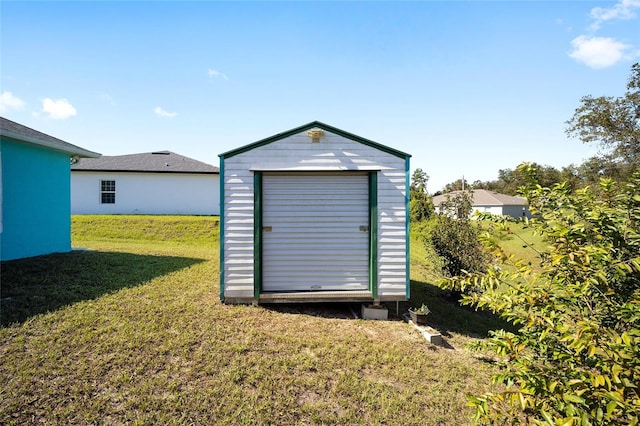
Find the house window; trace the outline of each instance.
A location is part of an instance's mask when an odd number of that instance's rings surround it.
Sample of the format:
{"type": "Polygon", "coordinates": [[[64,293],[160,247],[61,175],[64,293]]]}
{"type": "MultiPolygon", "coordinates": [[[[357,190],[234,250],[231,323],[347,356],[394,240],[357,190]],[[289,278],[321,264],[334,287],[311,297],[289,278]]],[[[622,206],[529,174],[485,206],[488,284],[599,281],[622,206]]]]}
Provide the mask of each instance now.
{"type": "Polygon", "coordinates": [[[115,180],[101,180],[101,189],[100,193],[101,197],[101,204],[115,204],[115,195],[116,185],[115,180]]]}

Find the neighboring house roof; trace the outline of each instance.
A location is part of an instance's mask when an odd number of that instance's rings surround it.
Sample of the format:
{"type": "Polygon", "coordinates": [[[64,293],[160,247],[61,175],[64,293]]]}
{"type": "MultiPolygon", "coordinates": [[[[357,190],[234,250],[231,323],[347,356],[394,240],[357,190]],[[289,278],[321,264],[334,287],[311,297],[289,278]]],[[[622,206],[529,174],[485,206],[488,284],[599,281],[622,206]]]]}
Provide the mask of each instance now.
{"type": "MultiPolygon", "coordinates": [[[[523,206],[528,204],[526,199],[521,197],[507,195],[483,189],[474,189],[476,190],[471,190],[473,198],[472,203],[473,206],[499,206],[510,205],[523,206]]],[[[434,205],[438,206],[449,197],[453,197],[461,193],[461,191],[454,191],[449,193],[440,195],[433,197],[433,201],[434,205]]]]}
{"type": "Polygon", "coordinates": [[[98,158],[100,154],[85,149],[56,138],[17,123],[0,116],[0,136],[16,140],[25,143],[36,145],[82,157],[93,158],[98,158]]]}
{"type": "Polygon", "coordinates": [[[318,121],[314,121],[295,128],[261,140],[218,155],[223,158],[228,158],[254,149],[305,131],[313,129],[321,129],[341,136],[374,148],[401,158],[409,158],[411,155],[356,135],[318,121]]]}
{"type": "Polygon", "coordinates": [[[153,152],[115,156],[102,156],[101,158],[89,159],[82,159],[71,167],[71,171],[93,171],[116,172],[137,172],[160,173],[186,173],[209,174],[219,174],[219,168],[175,153],[170,151],[158,151],[153,152]]]}

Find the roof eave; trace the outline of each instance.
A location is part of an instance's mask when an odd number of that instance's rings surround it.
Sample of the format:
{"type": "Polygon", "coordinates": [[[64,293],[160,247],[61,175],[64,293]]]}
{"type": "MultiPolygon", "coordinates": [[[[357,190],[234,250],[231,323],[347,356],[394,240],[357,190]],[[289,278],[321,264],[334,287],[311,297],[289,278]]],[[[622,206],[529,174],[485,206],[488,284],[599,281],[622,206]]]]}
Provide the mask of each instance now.
{"type": "Polygon", "coordinates": [[[102,157],[100,153],[93,152],[73,145],[73,146],[64,145],[53,141],[48,141],[32,137],[5,129],[2,129],[2,136],[18,141],[47,148],[58,151],[85,158],[97,158],[102,157]]]}
{"type": "Polygon", "coordinates": [[[156,170],[137,170],[115,169],[80,169],[71,167],[71,172],[92,172],[115,173],[151,173],[174,174],[199,174],[214,175],[218,175],[221,173],[218,171],[178,171],[156,170]]]}

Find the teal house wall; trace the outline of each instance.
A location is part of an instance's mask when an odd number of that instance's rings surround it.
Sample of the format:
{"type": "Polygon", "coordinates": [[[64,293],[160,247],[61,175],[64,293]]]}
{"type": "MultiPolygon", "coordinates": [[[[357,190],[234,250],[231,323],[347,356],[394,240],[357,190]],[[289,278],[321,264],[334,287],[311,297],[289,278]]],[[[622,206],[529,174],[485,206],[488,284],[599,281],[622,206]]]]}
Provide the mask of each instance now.
{"type": "Polygon", "coordinates": [[[62,152],[23,143],[2,139],[1,147],[3,194],[3,225],[1,253],[2,260],[7,260],[57,252],[71,251],[70,198],[70,155],[62,152]]]}
{"type": "Polygon", "coordinates": [[[71,251],[70,165],[72,157],[96,157],[100,155],[60,140],[0,117],[0,261],[71,251]]]}

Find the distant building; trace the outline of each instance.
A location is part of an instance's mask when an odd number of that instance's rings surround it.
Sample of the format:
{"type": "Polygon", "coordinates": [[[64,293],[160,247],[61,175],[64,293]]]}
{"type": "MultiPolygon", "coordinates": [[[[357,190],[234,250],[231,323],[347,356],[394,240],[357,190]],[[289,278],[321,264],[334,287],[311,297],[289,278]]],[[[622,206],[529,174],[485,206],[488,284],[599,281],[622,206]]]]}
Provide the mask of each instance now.
{"type": "Polygon", "coordinates": [[[220,199],[219,168],[169,151],[158,151],[145,153],[82,159],[71,166],[71,214],[166,214],[189,215],[220,215],[220,199]]]}
{"type": "MultiPolygon", "coordinates": [[[[471,190],[472,196],[472,215],[476,212],[510,216],[516,218],[531,217],[526,199],[521,197],[507,195],[482,189],[471,190]]],[[[433,202],[437,212],[444,213],[441,204],[449,197],[454,197],[462,192],[460,191],[454,191],[449,193],[440,195],[433,197],[433,202]]]]}
{"type": "Polygon", "coordinates": [[[0,260],[9,260],[71,250],[70,185],[70,160],[80,157],[95,158],[100,155],[4,118],[0,118],[0,260]]]}

